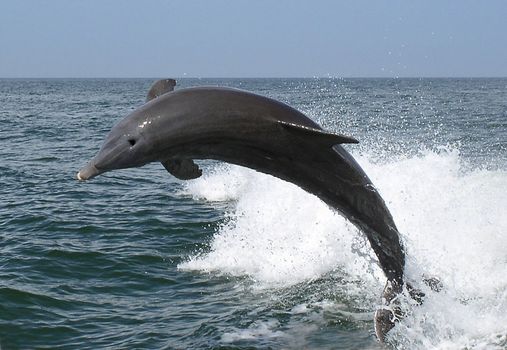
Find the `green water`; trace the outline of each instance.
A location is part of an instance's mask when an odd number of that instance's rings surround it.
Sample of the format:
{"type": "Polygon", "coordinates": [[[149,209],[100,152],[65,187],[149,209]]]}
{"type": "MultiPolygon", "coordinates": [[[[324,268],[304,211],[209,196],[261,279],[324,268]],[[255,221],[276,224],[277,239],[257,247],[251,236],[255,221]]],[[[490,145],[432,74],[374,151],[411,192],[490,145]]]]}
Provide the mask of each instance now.
{"type": "MultiPolygon", "coordinates": [[[[252,171],[204,161],[204,177],[187,183],[174,179],[159,164],[109,173],[84,184],[75,181],[75,172],[95,154],[112,125],[142,103],[152,80],[90,80],[0,80],[0,345],[2,349],[137,349],[248,349],[382,349],[373,336],[372,314],[378,306],[384,279],[363,236],[314,197],[289,184],[252,171]]],[[[507,79],[254,79],[208,80],[188,79],[179,81],[179,86],[226,85],[249,90],[284,101],[307,114],[327,129],[359,138],[361,145],[348,147],[382,193],[403,235],[407,248],[407,274],[415,279],[421,271],[437,274],[448,288],[443,294],[430,294],[424,306],[414,308],[389,339],[389,347],[401,349],[507,349],[507,280],[505,276],[507,177],[507,79]],[[463,320],[478,318],[481,323],[463,320]]]]}

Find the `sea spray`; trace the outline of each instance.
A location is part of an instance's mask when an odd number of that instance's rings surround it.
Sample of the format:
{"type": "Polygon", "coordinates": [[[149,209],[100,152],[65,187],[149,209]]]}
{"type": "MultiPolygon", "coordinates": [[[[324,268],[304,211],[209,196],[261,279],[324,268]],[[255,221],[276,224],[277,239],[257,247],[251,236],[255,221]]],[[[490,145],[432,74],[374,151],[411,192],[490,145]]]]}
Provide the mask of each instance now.
{"type": "MultiPolygon", "coordinates": [[[[368,266],[367,261],[355,252],[373,259],[373,254],[356,228],[339,214],[333,211],[316,197],[285,181],[244,168],[233,166],[224,166],[208,176],[194,181],[187,185],[187,191],[195,197],[216,200],[222,196],[216,193],[215,188],[227,188],[227,198],[237,201],[234,210],[227,215],[228,219],[221,227],[211,243],[210,252],[201,256],[194,256],[180,268],[222,272],[236,275],[248,275],[260,282],[290,285],[308,279],[315,278],[339,266],[350,272],[357,268],[356,274],[368,266]]],[[[377,278],[383,276],[378,268],[377,278]]]]}
{"type": "MultiPolygon", "coordinates": [[[[504,348],[507,331],[507,275],[504,270],[507,259],[507,218],[505,214],[507,207],[507,172],[500,170],[471,169],[461,157],[457,149],[444,148],[436,151],[424,149],[415,156],[401,157],[382,163],[371,162],[367,154],[356,155],[357,159],[372,179],[387,203],[403,236],[407,254],[406,277],[427,293],[424,305],[418,306],[410,305],[409,313],[390,334],[389,340],[396,348],[445,349],[451,344],[460,344],[457,348],[504,348]],[[445,288],[439,293],[432,292],[419,281],[425,276],[438,276],[445,288]]],[[[319,277],[338,268],[349,280],[360,279],[362,288],[352,288],[351,293],[363,294],[364,303],[371,299],[372,293],[379,293],[385,280],[370,248],[357,229],[315,197],[289,183],[241,167],[221,165],[209,174],[186,185],[186,192],[197,199],[235,201],[234,209],[228,215],[228,220],[217,230],[207,253],[193,256],[179,265],[179,269],[209,271],[238,276],[249,276],[259,285],[282,288],[319,277]]],[[[372,304],[364,306],[373,310],[378,305],[372,304]]]]}

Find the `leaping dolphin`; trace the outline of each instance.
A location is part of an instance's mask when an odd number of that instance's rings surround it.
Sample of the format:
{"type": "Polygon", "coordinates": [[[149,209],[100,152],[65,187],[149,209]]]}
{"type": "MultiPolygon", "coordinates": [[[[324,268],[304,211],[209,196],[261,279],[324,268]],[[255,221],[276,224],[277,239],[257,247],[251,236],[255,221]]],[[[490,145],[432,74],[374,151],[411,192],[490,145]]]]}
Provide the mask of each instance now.
{"type": "MultiPolygon", "coordinates": [[[[237,89],[214,87],[195,87],[173,91],[175,80],[165,79],[155,83],[148,94],[146,103],[132,112],[113,127],[97,155],[77,173],[78,180],[86,180],[111,170],[143,166],[148,163],[158,161],[175,177],[185,180],[197,178],[203,174],[194,159],[214,159],[247,167],[288,181],[315,195],[343,215],[365,233],[388,281],[384,294],[386,306],[401,292],[404,281],[405,254],[395,223],[384,201],[366,174],[354,159],[340,144],[359,142],[353,138],[325,131],[316,123],[297,110],[279,101],[237,89]]],[[[382,309],[375,313],[375,328],[380,341],[394,325],[394,314],[382,309]]]]}

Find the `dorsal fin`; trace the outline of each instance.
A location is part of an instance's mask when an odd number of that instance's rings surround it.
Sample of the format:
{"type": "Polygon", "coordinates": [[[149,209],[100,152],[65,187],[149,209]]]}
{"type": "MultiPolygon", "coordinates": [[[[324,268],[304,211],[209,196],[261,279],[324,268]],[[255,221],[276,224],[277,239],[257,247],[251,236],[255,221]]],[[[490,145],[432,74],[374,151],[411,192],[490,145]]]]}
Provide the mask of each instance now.
{"type": "Polygon", "coordinates": [[[293,134],[302,138],[310,138],[319,143],[323,143],[328,146],[331,147],[337,144],[350,143],[359,143],[359,141],[351,137],[345,136],[346,135],[335,134],[322,130],[305,126],[300,125],[286,122],[282,121],[278,121],[279,125],[289,132],[293,134]]]}
{"type": "Polygon", "coordinates": [[[146,102],[150,102],[149,101],[166,93],[171,92],[174,90],[174,86],[176,85],[176,81],[173,79],[163,79],[156,81],[151,87],[146,98],[146,102]]]}

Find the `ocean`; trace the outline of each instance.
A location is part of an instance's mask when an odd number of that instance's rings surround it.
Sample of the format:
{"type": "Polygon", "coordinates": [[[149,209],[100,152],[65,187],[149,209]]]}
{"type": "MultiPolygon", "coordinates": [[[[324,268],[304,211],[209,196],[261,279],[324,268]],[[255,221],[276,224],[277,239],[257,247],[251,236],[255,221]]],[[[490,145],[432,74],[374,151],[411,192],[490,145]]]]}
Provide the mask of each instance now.
{"type": "Polygon", "coordinates": [[[464,349],[507,349],[507,79],[179,79],[177,88],[207,85],[232,86],[272,97],[295,107],[330,131],[358,138],[359,145],[345,145],[372,180],[391,210],[407,250],[406,276],[417,285],[422,275],[439,277],[444,287],[439,293],[428,291],[422,306],[403,299],[406,315],[389,334],[386,346],[378,344],[373,333],[373,312],[378,308],[385,279],[363,234],[315,197],[293,185],[252,170],[213,161],[200,161],[204,176],[188,182],[175,179],[159,164],[108,173],[87,182],[77,182],[76,173],[97,152],[110,128],[133,109],[142,105],[153,79],[1,79],[0,88],[0,349],[464,349]]]}

